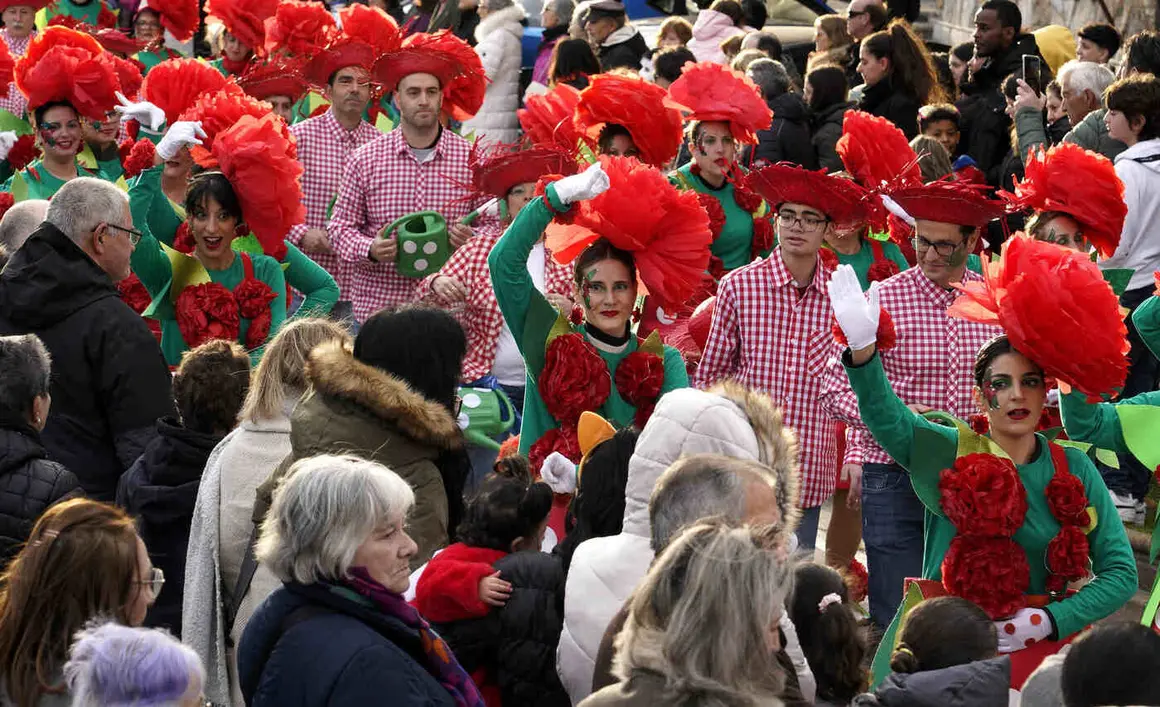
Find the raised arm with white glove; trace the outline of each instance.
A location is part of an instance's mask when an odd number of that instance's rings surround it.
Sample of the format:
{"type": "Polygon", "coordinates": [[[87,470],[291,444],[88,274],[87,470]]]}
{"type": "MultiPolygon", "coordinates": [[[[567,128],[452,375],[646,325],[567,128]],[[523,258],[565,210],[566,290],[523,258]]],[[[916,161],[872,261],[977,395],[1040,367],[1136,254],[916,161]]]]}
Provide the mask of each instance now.
{"type": "Polygon", "coordinates": [[[156,154],[163,160],[171,160],[181,148],[190,146],[203,144],[199,138],[207,137],[200,121],[179,121],[170,126],[156,148],[156,154]]]}
{"type": "Polygon", "coordinates": [[[594,198],[609,189],[611,185],[609,177],[604,171],[601,164],[597,162],[581,173],[563,178],[553,183],[557,197],[565,204],[569,204],[594,198]]]}
{"type": "Polygon", "coordinates": [[[867,297],[862,291],[856,273],[850,265],[840,265],[830,279],[828,286],[828,290],[835,317],[847,341],[851,351],[867,349],[876,343],[880,313],[878,282],[873,283],[867,297]]]}
{"type": "Polygon", "coordinates": [[[165,122],[165,114],[163,110],[148,101],[134,102],[129,101],[120,91],[115,93],[120,105],[114,107],[115,111],[120,114],[122,121],[133,119],[156,133],[165,122]]]}
{"type": "Polygon", "coordinates": [[[18,140],[17,134],[13,131],[0,131],[0,162],[6,159],[9,152],[18,140]]]}

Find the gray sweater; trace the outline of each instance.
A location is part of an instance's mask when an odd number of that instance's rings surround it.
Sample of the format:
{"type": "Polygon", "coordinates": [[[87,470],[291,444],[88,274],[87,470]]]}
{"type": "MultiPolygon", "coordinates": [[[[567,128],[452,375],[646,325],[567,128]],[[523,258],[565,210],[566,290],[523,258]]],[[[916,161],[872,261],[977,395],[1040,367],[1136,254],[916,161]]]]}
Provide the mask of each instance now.
{"type": "MultiPolygon", "coordinates": [[[[1110,137],[1104,120],[1107,110],[1101,108],[1090,113],[1063,138],[1063,142],[1068,142],[1103,155],[1111,161],[1127,148],[1125,144],[1110,137]]],[[[1029,151],[1047,147],[1048,141],[1042,112],[1032,108],[1023,108],[1016,112],[1015,123],[1017,132],[1020,158],[1025,161],[1029,151]]]]}

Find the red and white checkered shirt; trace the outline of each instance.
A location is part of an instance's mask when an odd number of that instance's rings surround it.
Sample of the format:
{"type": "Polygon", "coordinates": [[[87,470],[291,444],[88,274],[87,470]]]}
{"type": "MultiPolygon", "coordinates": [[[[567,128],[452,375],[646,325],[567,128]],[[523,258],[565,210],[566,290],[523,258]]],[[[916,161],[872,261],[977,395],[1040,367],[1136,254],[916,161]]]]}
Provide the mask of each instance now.
{"type": "MultiPolygon", "coordinates": [[[[904,403],[925,405],[963,419],[978,411],[973,396],[974,380],[973,371],[976,355],[985,343],[1002,332],[1000,328],[950,317],[945,312],[958,296],[957,290],[946,290],[928,279],[917,265],[888,279],[880,285],[880,303],[893,319],[897,337],[895,347],[880,354],[885,372],[894,392],[904,403]]],[[[823,402],[829,413],[848,424],[845,464],[879,463],[890,464],[894,461],[874,440],[860,418],[857,401],[839,359],[835,359],[827,368],[824,385],[823,402]]],[[[963,282],[982,280],[981,275],[967,269],[963,282]]]]}
{"type": "MultiPolygon", "coordinates": [[[[22,117],[27,109],[27,100],[16,87],[14,83],[9,83],[7,96],[0,98],[0,109],[7,111],[18,117],[22,117]]],[[[13,38],[6,29],[0,31],[0,37],[7,46],[14,58],[23,56],[26,52],[32,38],[36,36],[35,30],[28,36],[24,38],[13,38]]]]}
{"type": "MultiPolygon", "coordinates": [[[[497,345],[504,323],[494,292],[487,260],[491,250],[502,234],[497,228],[478,231],[469,242],[455,252],[439,272],[422,280],[416,292],[418,298],[437,305],[443,304],[430,287],[437,276],[453,276],[464,285],[468,293],[466,302],[456,308],[457,317],[465,329],[467,340],[467,352],[462,365],[462,381],[469,383],[489,374],[494,364],[497,345]]],[[[571,267],[557,262],[546,249],[544,281],[547,292],[568,296],[572,296],[573,286],[571,267]]]]}
{"type": "MultiPolygon", "coordinates": [[[[293,125],[290,129],[297,139],[297,152],[304,169],[302,178],[303,202],[306,208],[306,221],[289,229],[288,239],[297,246],[301,246],[301,240],[307,229],[327,227],[329,207],[338,194],[343,171],[356,149],[372,141],[382,134],[364,119],[353,131],[348,131],[338,122],[331,109],[322,114],[293,125]]],[[[347,293],[347,267],[334,253],[306,253],[333,276],[345,297],[347,293]]]]}
{"type": "Polygon", "coordinates": [[[346,166],[329,226],[333,246],[341,259],[350,265],[347,296],[352,303],[355,320],[362,322],[383,307],[395,307],[414,300],[417,281],[399,274],[394,263],[379,263],[368,259],[369,248],[382,229],[402,216],[425,210],[434,210],[443,215],[449,225],[470,213],[479,204],[468,200],[471,178],[468,162],[470,143],[450,130],[444,129],[431,157],[421,165],[405,141],[401,129],[397,128],[356,150],[346,166]]]}
{"type": "Polygon", "coordinates": [[[818,257],[815,275],[804,291],[799,290],[776,248],[770,256],[730,272],[720,283],[708,341],[696,375],[696,387],[705,388],[721,379],[734,379],[746,387],[767,393],[783,411],[785,423],[794,429],[798,440],[802,484],[800,504],[804,509],[820,506],[835,489],[837,456],[835,424],[820,405],[821,381],[827,361],[839,351],[832,334],[832,309],[826,288],[831,272],[818,257]]]}

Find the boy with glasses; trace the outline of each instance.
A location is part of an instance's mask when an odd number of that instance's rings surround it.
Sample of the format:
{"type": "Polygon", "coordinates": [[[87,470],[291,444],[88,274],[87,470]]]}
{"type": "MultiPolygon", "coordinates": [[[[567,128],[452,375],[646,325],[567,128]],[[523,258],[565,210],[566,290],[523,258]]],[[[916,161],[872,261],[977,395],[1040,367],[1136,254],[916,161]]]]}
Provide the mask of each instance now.
{"type": "MultiPolygon", "coordinates": [[[[948,317],[946,311],[959,295],[954,285],[983,279],[966,266],[984,225],[1003,215],[1003,203],[992,201],[960,183],[940,182],[901,190],[882,198],[891,212],[913,228],[917,265],[882,282],[878,289],[879,301],[894,322],[897,345],[879,354],[894,392],[917,413],[939,409],[964,420],[979,410],[973,396],[973,366],[978,349],[1002,331],[995,327],[948,317]]],[[[861,422],[856,400],[839,361],[833,360],[826,373],[822,400],[828,412],[849,426],[844,464],[852,467],[850,495],[862,504],[863,534],[867,554],[871,619],[880,630],[890,624],[899,605],[904,578],[921,576],[923,549],[924,509],[915,494],[904,469],[879,447],[861,422]]]]}
{"type": "Polygon", "coordinates": [[[784,414],[785,423],[794,429],[798,437],[803,515],[797,531],[800,547],[814,549],[821,506],[833,492],[836,480],[837,456],[835,426],[820,404],[822,378],[828,360],[837,352],[831,331],[832,312],[826,286],[834,267],[819,255],[825,237],[836,229],[865,220],[865,191],[852,181],[779,163],[748,174],[743,182],[775,208],[778,245],[771,255],[730,272],[720,283],[710,332],[696,376],[696,387],[705,388],[720,380],[732,379],[749,388],[767,393],[784,414]]]}

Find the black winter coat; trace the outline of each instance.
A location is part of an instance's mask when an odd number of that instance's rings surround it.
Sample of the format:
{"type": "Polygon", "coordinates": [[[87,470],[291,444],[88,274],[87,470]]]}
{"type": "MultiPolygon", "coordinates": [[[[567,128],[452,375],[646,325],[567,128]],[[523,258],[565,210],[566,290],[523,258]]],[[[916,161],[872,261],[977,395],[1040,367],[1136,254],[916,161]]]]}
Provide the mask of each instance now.
{"type": "Polygon", "coordinates": [[[559,680],[556,670],[556,651],[563,624],[564,571],[557,557],[536,551],[513,553],[494,563],[494,568],[514,587],[511,595],[503,609],[494,609],[482,618],[442,623],[436,628],[452,648],[464,669],[472,673],[482,667],[499,688],[503,705],[537,707],[568,707],[570,701],[559,680]]]}
{"type": "Polygon", "coordinates": [[[905,134],[908,141],[918,136],[918,111],[922,104],[915,97],[896,91],[889,79],[883,79],[873,86],[867,87],[862,96],[860,110],[889,120],[905,134]]]}
{"type": "Polygon", "coordinates": [[[6,566],[27,539],[35,522],[48,507],[67,497],[79,495],[77,478],[62,465],[48,460],[46,451],[40,442],[38,433],[30,427],[13,425],[0,428],[0,569],[6,566]]]}
{"type": "Polygon", "coordinates": [[[602,71],[606,72],[615,68],[627,68],[634,71],[639,71],[641,67],[641,61],[648,51],[648,47],[640,32],[635,32],[628,40],[611,45],[602,45],[599,49],[599,59],[602,71]]]}
{"type": "Polygon", "coordinates": [[[205,434],[182,427],[175,418],[163,418],[156,423],[158,435],[141,456],[123,476],[117,488],[117,503],[138,519],[138,529],[154,565],[162,570],[166,580],[164,589],[148,612],[145,625],[151,627],[164,627],[180,639],[185,568],[191,523],[201,477],[209,456],[223,436],[205,434]]]}
{"type": "Polygon", "coordinates": [[[53,358],[51,386],[52,407],[42,439],[50,457],[75,473],[86,494],[96,500],[113,501],[119,476],[137,459],[155,435],[154,424],[158,418],[175,413],[169,372],[158,346],[143,319],[121,300],[109,276],[57,228],[45,222],[13,256],[0,275],[0,335],[34,333],[41,338],[53,358]]]}
{"type": "Polygon", "coordinates": [[[847,111],[857,109],[857,104],[852,102],[834,104],[814,114],[811,121],[812,137],[812,144],[817,157],[819,167],[825,169],[829,172],[840,171],[846,168],[836,150],[836,144],[842,134],[844,117],[847,111]]]}
{"type": "Polygon", "coordinates": [[[785,161],[813,170],[818,168],[817,159],[811,141],[808,110],[800,95],[786,92],[766,102],[774,114],[770,129],[757,132],[758,145],[746,149],[744,164],[758,167],[785,161]]]}

